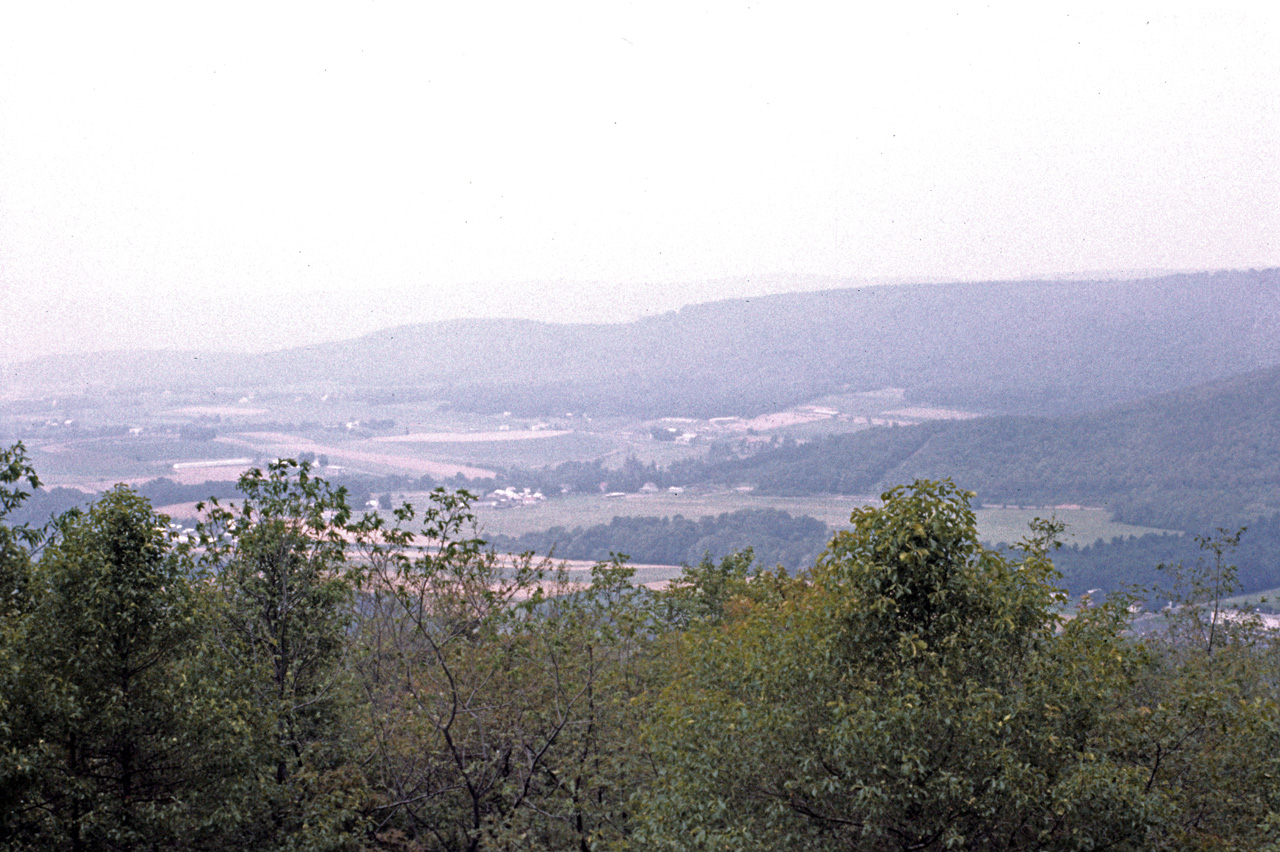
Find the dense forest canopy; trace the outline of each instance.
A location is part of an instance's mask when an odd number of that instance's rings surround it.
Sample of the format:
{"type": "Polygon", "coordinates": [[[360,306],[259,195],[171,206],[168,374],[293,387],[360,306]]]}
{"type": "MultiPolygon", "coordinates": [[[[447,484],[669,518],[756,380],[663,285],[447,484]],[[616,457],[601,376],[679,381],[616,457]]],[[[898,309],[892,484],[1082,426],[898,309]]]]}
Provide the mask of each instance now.
{"type": "Polygon", "coordinates": [[[534,557],[501,557],[476,536],[466,494],[439,489],[424,508],[400,507],[393,519],[352,513],[345,493],[289,459],[244,474],[235,505],[205,504],[196,541],[180,542],[145,500],[123,486],[39,529],[7,520],[39,482],[19,444],[0,457],[0,843],[12,849],[604,850],[681,849],[1261,849],[1280,840],[1280,674],[1275,633],[1220,604],[1234,586],[1232,535],[1204,540],[1208,559],[1171,577],[1178,594],[1166,612],[1135,614],[1124,597],[1079,607],[1068,619],[1052,559],[1060,526],[1041,521],[1013,552],[995,552],[977,542],[971,492],[926,479],[885,492],[881,505],[862,508],[803,573],[761,569],[742,553],[700,561],[664,590],[638,588],[621,562],[598,563],[585,583],[534,557]]]}

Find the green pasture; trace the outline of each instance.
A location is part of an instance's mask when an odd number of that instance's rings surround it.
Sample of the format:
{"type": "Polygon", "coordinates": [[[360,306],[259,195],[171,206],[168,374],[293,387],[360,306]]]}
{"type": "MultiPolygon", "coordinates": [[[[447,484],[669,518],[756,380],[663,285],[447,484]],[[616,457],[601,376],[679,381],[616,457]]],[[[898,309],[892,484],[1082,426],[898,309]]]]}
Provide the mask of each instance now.
{"type": "Polygon", "coordinates": [[[983,541],[993,544],[1017,542],[1026,536],[1029,523],[1035,518],[1054,518],[1067,524],[1063,539],[1064,544],[1078,544],[1083,547],[1092,544],[1099,538],[1108,541],[1115,537],[1141,536],[1150,533],[1159,533],[1171,531],[1113,522],[1107,509],[1098,508],[1056,509],[1047,508],[985,508],[976,510],[979,533],[983,541]]]}
{"type": "Polygon", "coordinates": [[[569,460],[590,460],[610,452],[617,447],[617,442],[609,436],[591,432],[570,432],[569,434],[520,440],[446,443],[387,443],[375,444],[378,452],[406,454],[437,460],[458,462],[486,467],[517,466],[531,468],[553,465],[569,460]]]}
{"type": "Polygon", "coordinates": [[[1254,609],[1266,613],[1275,613],[1280,612],[1280,587],[1231,597],[1223,599],[1223,604],[1229,607],[1235,607],[1245,609],[1254,609]]]}
{"type": "MultiPolygon", "coordinates": [[[[691,519],[751,508],[777,508],[793,515],[809,515],[823,521],[834,529],[847,528],[851,511],[868,502],[868,498],[836,496],[782,497],[732,491],[698,492],[690,491],[680,495],[666,493],[629,495],[607,499],[600,495],[573,495],[532,506],[504,509],[477,507],[476,513],[484,533],[513,536],[556,526],[569,528],[609,523],[615,516],[670,516],[679,514],[691,519]]],[[[1079,509],[980,509],[976,511],[979,532],[983,541],[993,544],[1020,540],[1026,535],[1029,522],[1036,517],[1055,517],[1067,524],[1064,542],[1084,545],[1118,536],[1140,535],[1161,530],[1112,522],[1104,509],[1083,508],[1079,509]]]]}
{"type": "Polygon", "coordinates": [[[122,480],[168,476],[172,474],[172,462],[179,461],[228,459],[254,455],[253,449],[209,441],[184,441],[169,435],[118,436],[31,442],[28,446],[33,463],[41,477],[55,484],[61,479],[75,480],[80,478],[115,477],[122,480]]]}
{"type": "MultiPolygon", "coordinates": [[[[661,492],[654,494],[631,494],[618,498],[605,498],[601,495],[575,495],[549,500],[537,505],[503,509],[481,506],[474,509],[484,533],[513,536],[558,526],[569,528],[609,523],[615,516],[673,516],[678,514],[693,519],[750,508],[777,508],[795,515],[811,515],[833,526],[847,525],[849,515],[855,507],[865,504],[862,499],[845,497],[817,497],[795,498],[771,497],[730,491],[691,493],[677,495],[661,492]]],[[[405,498],[416,505],[425,501],[426,494],[408,494],[405,498]]]]}

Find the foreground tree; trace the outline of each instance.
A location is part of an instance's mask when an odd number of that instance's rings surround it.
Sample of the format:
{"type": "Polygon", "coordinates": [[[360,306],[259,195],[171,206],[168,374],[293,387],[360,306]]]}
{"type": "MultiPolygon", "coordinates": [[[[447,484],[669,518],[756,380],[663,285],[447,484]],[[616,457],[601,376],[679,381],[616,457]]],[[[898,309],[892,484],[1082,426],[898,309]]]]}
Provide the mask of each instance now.
{"type": "Polygon", "coordinates": [[[361,681],[365,689],[371,736],[365,765],[376,796],[370,813],[375,836],[390,844],[400,838],[417,849],[471,851],[482,849],[587,849],[618,833],[628,780],[624,770],[628,699],[641,689],[634,670],[643,627],[642,592],[629,585],[630,570],[618,564],[597,565],[589,585],[576,584],[545,560],[495,555],[476,534],[467,494],[439,490],[419,517],[408,505],[398,510],[398,527],[379,531],[381,545],[370,553],[362,619],[361,681]],[[413,522],[420,524],[415,536],[407,532],[413,522]]]}
{"type": "Polygon", "coordinates": [[[28,459],[23,445],[19,443],[0,451],[0,839],[11,835],[33,779],[27,752],[31,744],[21,741],[17,724],[23,709],[17,695],[23,672],[21,660],[25,644],[23,616],[29,606],[32,565],[31,550],[40,540],[40,533],[25,527],[13,527],[6,522],[8,515],[22,504],[31,493],[23,488],[23,480],[31,490],[39,487],[39,480],[28,459]]]}
{"type": "Polygon", "coordinates": [[[29,591],[31,551],[41,540],[42,533],[25,525],[11,526],[4,521],[10,513],[21,506],[31,493],[23,488],[23,480],[31,490],[39,488],[40,481],[30,463],[23,445],[19,443],[0,450],[0,618],[15,615],[25,609],[29,591]]]}
{"type": "Polygon", "coordinates": [[[1099,607],[1063,624],[1049,555],[1058,527],[1040,523],[1016,562],[979,545],[968,495],[947,483],[920,482],[884,494],[884,506],[855,511],[852,531],[838,534],[807,580],[772,572],[739,584],[736,597],[724,604],[725,620],[692,627],[680,646],[681,672],[656,704],[648,735],[658,767],[657,784],[634,799],[640,815],[631,848],[694,849],[1141,849],[1166,816],[1163,801],[1141,768],[1111,752],[1115,706],[1124,700],[1132,680],[1122,639],[1123,609],[1099,607]]]}
{"type": "Polygon", "coordinates": [[[233,676],[234,689],[247,700],[241,756],[245,766],[235,788],[225,794],[237,800],[241,815],[236,842],[247,848],[343,849],[357,844],[361,787],[349,761],[356,737],[351,729],[355,696],[348,663],[359,571],[347,561],[347,538],[360,536],[362,527],[353,522],[344,489],[332,489],[327,482],[311,475],[309,464],[280,459],[264,470],[251,469],[237,483],[242,495],[231,508],[212,500],[200,528],[201,564],[211,576],[219,600],[214,625],[219,661],[233,676]]]}
{"type": "Polygon", "coordinates": [[[229,707],[200,655],[206,601],[191,572],[191,564],[170,538],[164,518],[155,514],[145,500],[120,487],[83,512],[73,512],[60,518],[51,542],[31,571],[26,607],[5,625],[10,648],[16,648],[6,689],[10,779],[19,785],[7,812],[8,849],[185,849],[210,836],[220,817],[204,791],[217,784],[224,768],[219,755],[229,707]]]}
{"type": "Polygon", "coordinates": [[[1171,603],[1158,617],[1145,619],[1156,627],[1143,637],[1147,657],[1126,710],[1128,719],[1120,743],[1135,762],[1144,767],[1149,788],[1160,793],[1174,813],[1165,839],[1169,849],[1273,849],[1280,836],[1280,655],[1280,638],[1252,612],[1231,607],[1223,600],[1237,591],[1236,570],[1229,560],[1245,529],[1218,529],[1215,534],[1195,537],[1204,555],[1194,563],[1162,566],[1169,581],[1160,598],[1171,603]]]}
{"type": "Polygon", "coordinates": [[[4,517],[37,481],[19,445],[0,455],[0,849],[394,849],[398,852],[561,849],[1004,849],[1259,850],[1280,848],[1280,643],[1256,619],[1221,606],[1235,575],[1227,559],[1238,532],[1202,540],[1212,559],[1183,572],[1185,594],[1143,639],[1132,635],[1126,599],[1064,615],[1050,556],[1060,526],[1039,521],[1018,553],[1000,554],[978,545],[968,494],[947,483],[920,482],[885,493],[883,506],[859,510],[806,577],[756,571],[749,552],[699,563],[659,594],[635,587],[621,562],[597,564],[588,582],[531,557],[499,557],[477,536],[466,493],[436,492],[421,516],[405,505],[389,527],[373,515],[354,521],[343,494],[288,460],[242,478],[243,502],[210,508],[198,548],[178,546],[147,502],[121,487],[42,532],[5,526],[4,517]]]}

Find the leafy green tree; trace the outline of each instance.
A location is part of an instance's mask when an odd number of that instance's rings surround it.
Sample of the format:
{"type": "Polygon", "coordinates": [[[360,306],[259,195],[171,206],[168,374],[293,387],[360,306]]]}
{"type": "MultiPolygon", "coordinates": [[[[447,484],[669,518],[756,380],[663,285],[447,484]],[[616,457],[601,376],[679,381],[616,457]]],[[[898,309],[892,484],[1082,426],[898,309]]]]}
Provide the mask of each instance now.
{"type": "Polygon", "coordinates": [[[1146,772],[1146,786],[1167,800],[1174,816],[1164,842],[1171,849],[1251,850],[1275,847],[1280,833],[1280,677],[1280,638],[1253,613],[1228,606],[1223,601],[1236,590],[1236,569],[1229,559],[1245,530],[1218,529],[1215,534],[1195,537],[1204,555],[1193,563],[1162,566],[1170,578],[1169,605],[1143,639],[1148,656],[1125,710],[1127,717],[1121,745],[1146,772]]]}
{"type": "Polygon", "coordinates": [[[1213,535],[1197,535],[1192,537],[1202,554],[1192,565],[1179,564],[1158,566],[1170,580],[1170,588],[1164,589],[1169,599],[1169,614],[1168,625],[1174,645],[1187,650],[1202,650],[1206,656],[1213,656],[1216,645],[1238,637],[1239,631],[1232,631],[1232,625],[1254,626],[1250,618],[1240,619],[1240,612],[1229,612],[1222,600],[1239,590],[1238,569],[1229,560],[1248,528],[1241,527],[1234,532],[1219,527],[1213,535]]]}
{"type": "Polygon", "coordinates": [[[651,595],[630,583],[634,571],[617,559],[593,566],[590,585],[582,589],[553,584],[531,618],[524,620],[524,660],[521,679],[535,701],[546,706],[542,725],[526,725],[530,734],[555,732],[535,772],[512,778],[504,785],[510,802],[517,783],[527,788],[518,808],[502,808],[486,826],[482,848],[498,850],[599,849],[621,841],[629,829],[629,791],[644,787],[651,776],[642,751],[636,748],[633,734],[642,719],[640,697],[663,679],[662,664],[651,654],[654,619],[651,595]],[[546,724],[564,718],[558,731],[546,724]]]}
{"type": "Polygon", "coordinates": [[[27,744],[18,741],[14,723],[21,710],[14,702],[22,669],[21,661],[24,648],[22,616],[29,607],[31,591],[31,549],[39,542],[40,534],[24,526],[12,527],[6,521],[9,514],[20,506],[31,494],[22,487],[23,480],[33,490],[39,487],[39,479],[31,466],[22,443],[0,450],[0,836],[7,836],[32,779],[26,752],[27,744]]]}
{"type": "Polygon", "coordinates": [[[736,596],[747,594],[746,581],[757,572],[754,562],[754,552],[749,548],[743,551],[726,555],[717,564],[708,554],[695,566],[685,565],[680,577],[658,595],[666,624],[682,630],[698,623],[718,622],[724,618],[726,604],[736,596]]]}
{"type": "Polygon", "coordinates": [[[359,569],[347,561],[347,536],[360,536],[360,526],[353,522],[344,489],[332,489],[326,481],[311,475],[309,464],[280,459],[264,470],[250,469],[237,483],[243,496],[228,508],[212,500],[200,526],[201,562],[211,575],[220,603],[216,624],[220,655],[251,708],[245,720],[248,764],[236,795],[245,814],[239,842],[255,848],[342,848],[356,843],[361,793],[356,774],[349,770],[350,749],[358,739],[351,730],[355,694],[348,663],[359,569]]]}
{"type": "Polygon", "coordinates": [[[0,616],[12,615],[24,610],[28,592],[31,548],[39,543],[42,534],[26,525],[13,527],[5,523],[6,517],[25,502],[31,492],[22,489],[23,480],[33,490],[39,488],[40,481],[31,465],[23,444],[19,443],[0,451],[0,616]]]}
{"type": "Polygon", "coordinates": [[[361,632],[366,647],[360,662],[370,717],[366,767],[376,798],[370,815],[375,836],[390,844],[397,837],[423,850],[590,848],[603,837],[618,835],[625,808],[628,712],[641,680],[635,670],[642,633],[652,619],[642,608],[643,593],[629,583],[630,568],[599,564],[586,588],[533,556],[504,557],[487,550],[476,534],[467,493],[437,490],[420,517],[408,505],[397,510],[398,526],[379,530],[380,546],[370,553],[361,632]],[[421,523],[417,534],[407,532],[413,522],[421,523]]]}
{"type": "Polygon", "coordinates": [[[1114,739],[1110,709],[1126,695],[1131,681],[1119,632],[1125,621],[1121,607],[1099,607],[1064,624],[1056,613],[1062,601],[1048,555],[1060,527],[1042,522],[1015,561],[979,545],[968,494],[946,483],[921,481],[885,493],[883,507],[855,510],[852,531],[838,533],[808,579],[763,573],[724,605],[725,619],[691,627],[673,660],[679,672],[655,705],[647,734],[657,768],[657,783],[635,796],[638,820],[630,848],[685,849],[1141,849],[1164,818],[1162,798],[1147,788],[1143,771],[1105,747],[1114,739]]]}
{"type": "Polygon", "coordinates": [[[219,781],[223,768],[217,747],[228,704],[201,658],[205,608],[204,587],[193,577],[191,563],[171,539],[163,516],[157,516],[146,501],[124,487],[113,489],[85,512],[74,511],[60,518],[51,541],[31,571],[27,606],[4,625],[10,660],[6,676],[7,788],[10,792],[3,825],[11,849],[185,849],[208,837],[219,820],[204,792],[219,781]]]}

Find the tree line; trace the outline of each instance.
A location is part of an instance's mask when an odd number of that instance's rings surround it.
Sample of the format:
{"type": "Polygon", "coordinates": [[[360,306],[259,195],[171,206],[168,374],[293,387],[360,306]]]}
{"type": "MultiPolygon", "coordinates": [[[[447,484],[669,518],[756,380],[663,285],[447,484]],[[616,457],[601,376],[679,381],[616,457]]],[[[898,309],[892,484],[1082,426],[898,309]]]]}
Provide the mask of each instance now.
{"type": "Polygon", "coordinates": [[[679,580],[660,592],[634,586],[624,563],[597,563],[590,583],[575,583],[544,559],[500,555],[475,535],[468,494],[440,489],[422,510],[402,504],[389,519],[353,513],[343,492],[288,459],[244,475],[234,508],[212,499],[204,508],[197,541],[178,542],[144,498],[121,486],[42,529],[3,521],[39,482],[19,444],[0,456],[0,844],[9,849],[569,850],[1265,849],[1280,841],[1280,649],[1273,634],[1212,604],[1231,587],[1230,540],[1207,540],[1209,560],[1181,575],[1184,604],[1156,618],[1161,629],[1136,636],[1125,599],[1083,606],[1067,619],[1051,556],[1060,527],[1040,521],[1014,553],[993,552],[977,543],[970,492],[929,480],[885,492],[883,506],[861,508],[806,571],[760,570],[745,553],[690,565],[679,580]]]}
{"type": "Polygon", "coordinates": [[[825,523],[810,516],[793,517],[780,509],[749,509],[692,519],[679,515],[663,517],[619,516],[608,523],[570,529],[560,526],[516,536],[492,535],[489,542],[501,551],[530,552],[567,559],[608,561],[617,552],[638,563],[673,565],[697,563],[706,557],[716,561],[748,547],[761,565],[782,566],[794,572],[809,567],[825,547],[831,533],[825,523]]]}
{"type": "MultiPolygon", "coordinates": [[[[1141,536],[1115,537],[1108,541],[1100,539],[1088,545],[1073,544],[1062,548],[1055,558],[1055,564],[1063,574],[1063,583],[1070,592],[1082,593],[1094,587],[1114,591],[1130,586],[1152,589],[1159,588],[1162,576],[1161,566],[1192,563],[1198,558],[1200,550],[1195,535],[1149,533],[1141,536]]],[[[1280,587],[1280,513],[1256,518],[1250,521],[1234,552],[1233,560],[1239,567],[1238,577],[1242,592],[1264,591],[1280,587]]]]}

